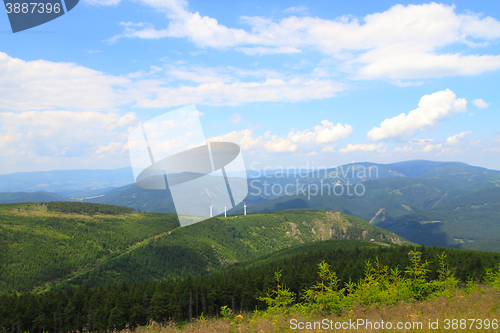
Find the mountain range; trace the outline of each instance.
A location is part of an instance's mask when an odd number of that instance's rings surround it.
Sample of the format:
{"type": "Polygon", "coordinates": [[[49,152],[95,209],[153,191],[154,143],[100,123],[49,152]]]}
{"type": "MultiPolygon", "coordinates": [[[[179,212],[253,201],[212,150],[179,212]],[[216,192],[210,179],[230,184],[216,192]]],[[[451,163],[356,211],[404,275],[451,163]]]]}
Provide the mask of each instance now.
{"type": "MultiPolygon", "coordinates": [[[[333,168],[299,169],[291,168],[271,170],[252,170],[247,172],[249,193],[242,203],[227,212],[231,215],[243,214],[243,204],[247,204],[249,213],[258,213],[289,209],[313,209],[332,210],[359,217],[373,224],[402,235],[411,241],[420,244],[449,246],[496,251],[500,251],[500,234],[496,228],[499,210],[490,209],[462,208],[460,220],[461,227],[448,223],[456,214],[456,202],[462,202],[462,207],[475,205],[475,198],[483,198],[483,192],[492,194],[500,185],[500,172],[457,162],[443,162],[416,160],[388,164],[364,163],[354,163],[333,168]],[[423,224],[424,221],[445,221],[438,225],[423,224]],[[466,224],[477,226],[467,229],[466,224]]],[[[176,213],[174,203],[168,190],[149,190],[141,188],[134,183],[119,187],[118,182],[130,182],[131,170],[125,168],[117,170],[117,175],[111,177],[112,171],[95,170],[87,173],[73,184],[68,174],[64,181],[50,183],[55,188],[64,184],[67,188],[61,192],[14,192],[0,193],[0,202],[15,202],[80,200],[86,202],[109,204],[131,207],[144,212],[176,213]],[[96,175],[96,181],[90,182],[92,172],[96,175]],[[79,185],[87,188],[70,187],[79,185]]],[[[57,172],[23,175],[25,180],[20,189],[29,189],[57,172]]],[[[191,199],[193,207],[201,205],[210,206],[210,192],[206,191],[191,199]]],[[[20,174],[13,174],[13,180],[9,184],[7,175],[0,176],[0,189],[13,188],[14,181],[19,181],[20,174]]],[[[488,208],[495,206],[499,199],[493,195],[488,202],[488,208]]],[[[208,189],[215,177],[205,177],[208,189]]],[[[79,173],[76,169],[73,178],[79,173]]]]}

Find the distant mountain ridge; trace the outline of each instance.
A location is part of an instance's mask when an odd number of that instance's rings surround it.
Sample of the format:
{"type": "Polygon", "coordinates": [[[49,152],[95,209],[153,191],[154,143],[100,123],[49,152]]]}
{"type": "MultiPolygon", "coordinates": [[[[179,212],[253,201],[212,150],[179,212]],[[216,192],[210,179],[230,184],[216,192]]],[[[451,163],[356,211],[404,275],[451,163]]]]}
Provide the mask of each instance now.
{"type": "Polygon", "coordinates": [[[0,192],[51,192],[71,197],[75,195],[86,196],[92,196],[115,187],[123,186],[134,182],[132,170],[130,167],[110,170],[94,169],[64,170],[41,171],[35,172],[20,172],[0,175],[0,192]]]}
{"type": "Polygon", "coordinates": [[[65,196],[54,193],[42,191],[38,191],[36,192],[10,192],[0,193],[0,203],[10,203],[33,202],[40,202],[61,201],[66,201],[70,199],[65,196]]]}
{"type": "MultiPolygon", "coordinates": [[[[366,162],[349,164],[329,169],[302,169],[274,170],[265,174],[261,171],[254,170],[253,177],[262,176],[248,179],[249,193],[244,202],[229,210],[228,214],[237,215],[243,213],[243,204],[246,204],[248,213],[257,213],[289,209],[315,209],[332,210],[359,217],[375,225],[379,225],[402,233],[417,243],[425,238],[434,242],[425,244],[443,245],[477,249],[500,250],[500,243],[493,240],[470,237],[468,233],[449,235],[445,232],[441,238],[425,234],[431,230],[429,226],[421,227],[422,237],[416,238],[405,232],[403,226],[397,226],[403,216],[418,218],[427,214],[441,214],[447,203],[460,198],[471,200],[482,191],[500,187],[500,172],[457,162],[441,162],[421,160],[416,160],[385,164],[379,164],[366,162]],[[345,193],[339,194],[326,191],[321,195],[308,190],[321,187],[335,189],[341,186],[348,187],[359,183],[364,191],[362,195],[349,195],[345,193]],[[271,190],[284,188],[289,189],[291,196],[271,190]],[[461,242],[465,239],[474,240],[461,242]]],[[[175,213],[175,207],[169,190],[145,190],[133,183],[128,185],[91,195],[80,197],[83,201],[131,207],[142,211],[153,212],[175,213]]],[[[71,197],[57,197],[54,193],[4,193],[0,195],[0,202],[64,200],[72,200],[71,197]]],[[[192,204],[210,207],[209,198],[203,193],[194,195],[185,193],[192,196],[192,204]]],[[[482,221],[486,219],[483,210],[470,210],[466,218],[472,221],[482,221]]],[[[487,232],[492,239],[500,237],[493,225],[489,225],[487,232]]],[[[206,177],[208,187],[211,182],[213,177],[206,177]]],[[[425,217],[429,220],[437,219],[425,217]]]]}
{"type": "MultiPolygon", "coordinates": [[[[373,187],[379,187],[376,181],[396,184],[390,186],[394,190],[401,187],[406,187],[406,182],[424,182],[431,183],[436,181],[430,180],[418,180],[419,176],[429,172],[436,168],[442,168],[441,175],[450,179],[442,180],[440,192],[444,193],[470,184],[464,181],[457,185],[447,185],[446,182],[455,182],[460,180],[464,167],[468,168],[470,174],[479,180],[473,184],[482,188],[490,186],[489,180],[500,180],[500,172],[453,162],[438,162],[418,160],[386,164],[379,164],[366,162],[343,165],[336,168],[311,170],[307,172],[295,169],[293,174],[286,173],[287,170],[273,170],[271,175],[262,173],[260,178],[252,178],[248,179],[249,189],[249,194],[244,201],[247,206],[261,205],[268,208],[261,209],[256,207],[253,212],[269,211],[279,209],[294,208],[293,206],[271,208],[271,200],[278,200],[277,202],[293,200],[293,196],[285,197],[283,192],[277,193],[270,190],[274,187],[280,189],[286,189],[292,193],[300,190],[303,184],[315,186],[327,185],[331,187],[338,183],[342,185],[375,182],[373,187]],[[481,181],[485,184],[479,186],[481,181]],[[484,172],[488,175],[481,176],[484,172]],[[453,170],[454,166],[457,171],[453,170]]],[[[85,200],[91,202],[128,206],[145,211],[166,212],[175,212],[175,208],[169,194],[164,191],[143,189],[134,184],[101,193],[102,196],[85,200]]],[[[311,205],[303,205],[296,208],[337,209],[370,220],[376,212],[360,215],[359,211],[339,206],[319,206],[311,205]]],[[[475,190],[475,188],[468,189],[464,188],[454,194],[450,192],[451,196],[465,194],[475,190]]],[[[242,203],[230,212],[236,214],[243,212],[243,203],[242,203]]],[[[400,205],[402,215],[406,212],[400,205]]]]}
{"type": "Polygon", "coordinates": [[[453,199],[429,209],[411,213],[384,221],[376,225],[396,233],[414,242],[425,245],[448,246],[471,249],[500,251],[500,187],[490,188],[467,194],[453,199]]]}

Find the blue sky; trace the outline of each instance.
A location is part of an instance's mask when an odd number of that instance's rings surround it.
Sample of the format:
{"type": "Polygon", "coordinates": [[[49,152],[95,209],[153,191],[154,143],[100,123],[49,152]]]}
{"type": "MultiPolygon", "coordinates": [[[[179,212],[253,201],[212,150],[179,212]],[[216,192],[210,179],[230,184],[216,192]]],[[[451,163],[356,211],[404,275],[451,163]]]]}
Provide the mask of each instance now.
{"type": "Polygon", "coordinates": [[[309,2],[269,1],[82,0],[72,11],[53,21],[26,31],[12,34],[6,12],[0,19],[0,174],[22,171],[91,168],[108,169],[129,166],[128,135],[139,123],[184,106],[196,104],[206,139],[235,142],[241,146],[246,165],[265,167],[336,166],[346,163],[367,161],[385,163],[414,159],[457,161],[500,170],[500,95],[498,91],[500,60],[500,9],[496,1],[461,1],[437,3],[414,3],[387,1],[309,2]]]}

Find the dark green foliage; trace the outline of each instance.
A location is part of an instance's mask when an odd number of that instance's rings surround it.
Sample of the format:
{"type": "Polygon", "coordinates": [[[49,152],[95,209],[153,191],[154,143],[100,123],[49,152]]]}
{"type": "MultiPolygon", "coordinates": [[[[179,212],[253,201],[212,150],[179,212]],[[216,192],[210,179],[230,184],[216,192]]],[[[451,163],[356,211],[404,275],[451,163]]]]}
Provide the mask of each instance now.
{"type": "Polygon", "coordinates": [[[204,275],[218,271],[233,263],[247,260],[296,245],[327,239],[374,239],[387,242],[409,243],[397,236],[354,217],[333,212],[302,210],[294,210],[225,218],[217,217],[180,229],[176,215],[156,213],[131,213],[131,208],[75,202],[43,204],[12,204],[0,205],[0,283],[0,292],[42,291],[49,289],[59,289],[87,284],[91,286],[118,284],[124,281],[140,282],[166,278],[177,278],[192,275],[204,275]]]}
{"type": "Polygon", "coordinates": [[[184,277],[191,275],[204,275],[221,270],[231,264],[241,262],[279,250],[306,243],[329,239],[346,239],[375,240],[389,243],[410,244],[406,240],[355,217],[339,213],[314,210],[289,210],[284,211],[243,216],[216,217],[190,226],[175,229],[171,233],[161,236],[147,244],[109,260],[90,270],[57,285],[58,288],[87,284],[94,286],[119,283],[123,281],[148,281],[152,279],[184,277]]]}
{"type": "Polygon", "coordinates": [[[51,202],[46,203],[47,211],[51,212],[74,213],[87,214],[91,215],[98,214],[106,214],[111,215],[128,214],[132,213],[135,209],[129,207],[125,207],[112,205],[96,204],[84,202],[51,202]]]}
{"type": "MultiPolygon", "coordinates": [[[[9,332],[13,324],[21,323],[23,331],[45,331],[104,330],[114,328],[121,329],[126,326],[146,325],[149,320],[162,321],[169,318],[176,320],[187,320],[191,311],[194,316],[206,315],[211,316],[217,315],[221,307],[226,306],[232,308],[234,312],[264,309],[268,306],[257,298],[265,299],[267,291],[277,288],[274,273],[281,270],[280,283],[287,287],[288,295],[296,296],[285,301],[304,302],[304,290],[322,282],[317,272],[318,265],[323,261],[329,264],[330,272],[336,272],[338,286],[344,286],[349,280],[364,283],[366,275],[365,269],[367,260],[375,263],[378,257],[380,265],[393,269],[399,265],[400,271],[411,264],[408,253],[413,250],[421,252],[420,262],[429,261],[427,280],[440,280],[441,265],[438,255],[445,251],[447,255],[446,262],[456,277],[464,283],[470,277],[484,280],[487,268],[498,270],[500,254],[429,247],[400,246],[395,247],[379,246],[375,248],[368,242],[359,241],[356,245],[365,244],[363,248],[349,247],[350,240],[333,240],[305,245],[282,251],[281,255],[273,260],[257,258],[252,265],[242,264],[222,272],[203,277],[191,277],[153,282],[122,283],[114,285],[91,288],[87,286],[61,291],[50,291],[40,294],[0,295],[0,327],[9,332]]],[[[490,273],[490,279],[497,281],[497,275],[490,273]]]]}
{"type": "Polygon", "coordinates": [[[46,205],[32,204],[10,204],[0,205],[0,293],[48,289],[61,280],[65,280],[97,267],[104,262],[133,249],[139,244],[147,243],[153,236],[163,234],[179,226],[177,216],[172,214],[145,214],[101,215],[61,214],[46,212],[46,205]]]}

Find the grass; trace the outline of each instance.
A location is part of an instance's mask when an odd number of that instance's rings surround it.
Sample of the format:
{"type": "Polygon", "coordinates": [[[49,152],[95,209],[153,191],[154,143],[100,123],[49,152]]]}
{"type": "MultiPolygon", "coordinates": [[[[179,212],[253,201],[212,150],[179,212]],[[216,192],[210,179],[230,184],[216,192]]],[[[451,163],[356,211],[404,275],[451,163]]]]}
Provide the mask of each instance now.
{"type": "Polygon", "coordinates": [[[384,321],[385,325],[390,321],[394,327],[399,321],[411,328],[399,330],[405,332],[481,332],[498,331],[498,328],[493,330],[491,323],[494,318],[500,321],[500,292],[492,287],[484,285],[470,292],[465,289],[459,290],[447,297],[442,297],[421,302],[400,302],[391,306],[357,307],[338,314],[309,315],[297,314],[280,314],[265,318],[255,313],[245,313],[238,315],[229,314],[225,317],[208,319],[201,317],[183,325],[179,325],[173,322],[156,323],[152,321],[149,325],[137,327],[133,330],[124,330],[119,333],[171,333],[184,332],[188,333],[203,332],[301,332],[326,332],[330,331],[343,332],[392,332],[396,329],[376,329],[361,325],[358,329],[335,329],[335,323],[362,320],[375,324],[384,321]],[[464,329],[460,329],[460,319],[490,319],[490,328],[479,328],[479,321],[467,321],[464,329]],[[320,323],[325,320],[333,323],[333,329],[323,327],[313,326],[315,322],[320,323]],[[304,329],[291,329],[300,322],[304,323],[304,329]],[[437,329],[429,329],[429,323],[436,323],[437,320],[438,325],[437,329]],[[452,327],[454,319],[458,320],[456,330],[452,327]],[[450,328],[446,329],[446,319],[450,320],[450,328]],[[310,329],[305,328],[308,322],[312,325],[310,329]],[[422,322],[422,329],[418,328],[418,322],[422,322]]]}
{"type": "Polygon", "coordinates": [[[305,299],[303,303],[293,304],[294,294],[280,283],[281,271],[275,273],[277,284],[276,289],[267,291],[267,296],[259,298],[268,304],[267,310],[250,313],[235,313],[225,305],[221,309],[221,318],[207,319],[204,315],[190,322],[179,325],[173,322],[158,323],[150,322],[147,326],[134,328],[133,333],[208,332],[312,332],[336,331],[341,332],[361,331],[366,332],[453,332],[498,331],[500,316],[500,270],[488,270],[487,283],[481,285],[471,280],[461,287],[445,263],[446,254],[438,256],[441,263],[439,280],[425,280],[428,263],[420,261],[421,252],[411,251],[411,263],[401,276],[394,269],[388,274],[388,268],[367,262],[365,279],[357,284],[347,282],[344,289],[339,287],[335,272],[331,272],[327,263],[323,262],[318,265],[321,281],[311,288],[304,290],[305,299]]]}

